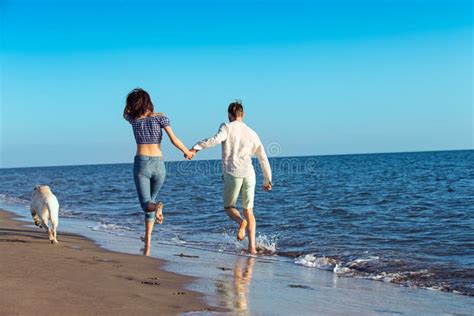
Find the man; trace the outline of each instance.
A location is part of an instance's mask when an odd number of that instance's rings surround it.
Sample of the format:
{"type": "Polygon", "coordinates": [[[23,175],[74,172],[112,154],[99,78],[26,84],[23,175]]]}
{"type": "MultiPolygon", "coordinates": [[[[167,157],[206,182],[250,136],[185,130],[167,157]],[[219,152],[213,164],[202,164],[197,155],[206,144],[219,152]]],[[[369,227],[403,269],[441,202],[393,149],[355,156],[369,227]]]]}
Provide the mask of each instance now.
{"type": "Polygon", "coordinates": [[[249,239],[248,250],[249,254],[256,254],[255,238],[256,222],[253,212],[256,181],[255,171],[252,162],[252,156],[256,154],[263,172],[264,180],[263,189],[269,192],[272,188],[272,178],[270,165],[262,144],[257,134],[243,122],[244,112],[241,102],[237,101],[230,104],[228,108],[228,116],[230,123],[223,123],[214,137],[203,140],[197,143],[191,150],[192,156],[186,157],[190,159],[200,150],[213,147],[222,143],[222,161],[224,185],[224,206],[227,213],[239,226],[237,237],[238,240],[243,240],[247,229],[249,239]],[[238,198],[240,193],[244,218],[242,218],[239,211],[236,207],[238,198]]]}

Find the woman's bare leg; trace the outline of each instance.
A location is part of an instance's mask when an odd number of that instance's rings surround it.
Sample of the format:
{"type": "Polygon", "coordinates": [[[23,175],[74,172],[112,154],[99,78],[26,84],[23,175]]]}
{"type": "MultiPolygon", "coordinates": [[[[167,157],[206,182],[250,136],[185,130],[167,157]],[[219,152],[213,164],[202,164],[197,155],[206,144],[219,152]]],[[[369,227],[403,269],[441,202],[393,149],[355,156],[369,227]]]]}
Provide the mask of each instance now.
{"type": "Polygon", "coordinates": [[[244,239],[245,237],[245,232],[247,225],[247,221],[242,218],[239,211],[235,208],[231,207],[226,207],[225,209],[227,214],[236,222],[239,224],[239,228],[237,236],[237,238],[239,241],[244,239]]]}
{"type": "Polygon", "coordinates": [[[256,221],[253,213],[253,209],[243,209],[243,212],[246,219],[248,223],[247,229],[249,241],[248,248],[249,253],[252,254],[256,254],[255,236],[256,230],[256,221]]]}
{"type": "Polygon", "coordinates": [[[149,256],[150,255],[151,241],[151,237],[153,229],[154,223],[154,221],[145,221],[145,229],[144,243],[145,241],[144,254],[145,256],[149,256]]]}

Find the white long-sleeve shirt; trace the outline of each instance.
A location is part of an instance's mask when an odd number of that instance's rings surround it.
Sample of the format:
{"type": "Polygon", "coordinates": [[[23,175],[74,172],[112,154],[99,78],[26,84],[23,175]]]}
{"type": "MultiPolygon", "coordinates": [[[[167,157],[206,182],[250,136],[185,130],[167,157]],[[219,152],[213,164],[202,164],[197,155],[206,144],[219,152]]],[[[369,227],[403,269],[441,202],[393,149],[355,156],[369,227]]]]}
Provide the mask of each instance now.
{"type": "Polygon", "coordinates": [[[210,138],[201,141],[194,145],[193,149],[200,150],[213,147],[222,143],[222,157],[223,173],[236,177],[246,177],[256,174],[252,162],[252,156],[256,155],[259,161],[264,177],[264,184],[269,184],[272,180],[271,168],[263,146],[257,134],[243,122],[237,120],[229,123],[223,123],[220,127],[216,135],[210,138]]]}

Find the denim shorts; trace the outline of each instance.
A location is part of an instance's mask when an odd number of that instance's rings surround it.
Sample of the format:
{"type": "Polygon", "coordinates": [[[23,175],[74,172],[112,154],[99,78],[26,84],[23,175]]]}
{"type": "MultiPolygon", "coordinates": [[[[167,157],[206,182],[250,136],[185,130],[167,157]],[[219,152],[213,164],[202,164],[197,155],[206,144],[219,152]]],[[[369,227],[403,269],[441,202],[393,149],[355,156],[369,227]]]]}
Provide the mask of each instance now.
{"type": "Polygon", "coordinates": [[[254,199],[256,183],[256,179],[255,175],[250,176],[241,178],[236,177],[226,174],[225,173],[223,177],[224,181],[224,207],[231,207],[236,208],[238,198],[241,193],[241,203],[243,209],[252,209],[254,206],[254,199]]]}
{"type": "Polygon", "coordinates": [[[146,212],[147,206],[149,202],[155,203],[157,202],[158,194],[164,182],[166,175],[165,165],[161,157],[136,155],[134,161],[134,167],[133,171],[134,179],[139,201],[142,208],[145,212],[145,221],[155,221],[155,212],[146,212]]]}

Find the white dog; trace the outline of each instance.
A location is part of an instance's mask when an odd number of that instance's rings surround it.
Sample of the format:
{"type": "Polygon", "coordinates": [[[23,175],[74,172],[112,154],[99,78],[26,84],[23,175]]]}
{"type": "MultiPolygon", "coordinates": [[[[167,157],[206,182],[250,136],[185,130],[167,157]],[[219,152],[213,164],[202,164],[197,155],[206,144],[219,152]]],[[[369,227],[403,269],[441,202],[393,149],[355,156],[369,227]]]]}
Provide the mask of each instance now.
{"type": "Polygon", "coordinates": [[[49,186],[45,185],[39,185],[35,187],[32,196],[30,208],[32,217],[34,218],[35,225],[41,228],[45,228],[48,232],[49,238],[51,244],[57,244],[57,233],[59,209],[59,203],[55,195],[50,190],[49,186]],[[52,225],[52,229],[51,229],[47,220],[51,220],[52,225]]]}

